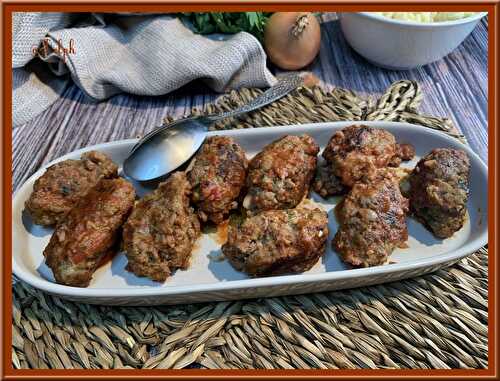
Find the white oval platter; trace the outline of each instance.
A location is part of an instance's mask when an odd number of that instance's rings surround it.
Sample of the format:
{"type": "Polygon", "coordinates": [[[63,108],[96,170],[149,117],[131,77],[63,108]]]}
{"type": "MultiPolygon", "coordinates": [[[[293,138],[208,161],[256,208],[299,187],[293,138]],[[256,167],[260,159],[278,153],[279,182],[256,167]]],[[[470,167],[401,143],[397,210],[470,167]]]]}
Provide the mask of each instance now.
{"type": "MultiPolygon", "coordinates": [[[[156,305],[243,299],[344,289],[390,282],[431,272],[454,263],[485,245],[488,237],[487,167],[472,150],[446,134],[427,128],[403,123],[385,122],[361,122],[372,127],[384,128],[394,134],[399,142],[408,142],[415,146],[416,158],[402,166],[412,168],[419,158],[434,148],[444,147],[464,149],[471,159],[470,195],[468,205],[468,217],[465,226],[450,239],[438,240],[415,220],[408,218],[409,239],[407,248],[395,250],[391,257],[391,264],[369,268],[351,269],[342,263],[338,256],[332,249],[330,243],[337,229],[333,208],[341,198],[324,199],[313,193],[311,197],[328,211],[330,235],[326,254],[312,269],[302,274],[255,278],[251,278],[233,269],[227,260],[220,260],[220,240],[215,232],[204,233],[195,245],[189,269],[177,272],[163,284],[134,276],[125,270],[127,260],[123,253],[119,253],[112,261],[97,270],[89,287],[77,288],[56,284],[50,269],[44,264],[43,251],[53,230],[34,225],[24,210],[24,204],[31,193],[34,181],[43,174],[46,168],[58,161],[69,159],[79,159],[82,153],[89,150],[98,150],[107,154],[120,166],[137,140],[133,139],[101,144],[72,152],[48,164],[35,173],[13,196],[13,242],[12,259],[13,271],[16,277],[43,291],[68,299],[87,303],[111,305],[156,305]]],[[[323,149],[333,132],[355,122],[333,122],[327,123],[222,131],[210,134],[228,135],[240,142],[250,158],[270,142],[286,134],[310,134],[323,149]]],[[[134,182],[140,196],[152,190],[154,185],[143,186],[134,182]]]]}

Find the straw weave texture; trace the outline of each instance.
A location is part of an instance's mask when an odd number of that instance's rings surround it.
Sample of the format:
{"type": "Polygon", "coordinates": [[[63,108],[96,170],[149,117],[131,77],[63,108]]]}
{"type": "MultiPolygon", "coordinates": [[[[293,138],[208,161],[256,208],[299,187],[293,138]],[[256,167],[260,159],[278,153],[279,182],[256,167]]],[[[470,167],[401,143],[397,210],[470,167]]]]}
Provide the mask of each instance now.
{"type": "MultiPolygon", "coordinates": [[[[44,294],[20,282],[13,283],[12,362],[15,368],[312,368],[328,369],[345,368],[487,368],[488,361],[488,250],[484,248],[452,266],[422,277],[383,285],[336,292],[253,300],[145,308],[96,306],[74,303],[44,294]]],[[[240,120],[231,120],[215,125],[213,129],[236,128],[344,120],[381,120],[404,121],[445,131],[463,140],[449,120],[419,114],[417,109],[423,96],[416,82],[401,81],[393,84],[379,100],[361,99],[352,92],[338,88],[328,92],[318,87],[302,87],[290,95],[240,120]]],[[[226,111],[256,96],[261,90],[244,89],[225,96],[215,105],[208,105],[205,110],[193,110],[194,113],[226,111]]]]}

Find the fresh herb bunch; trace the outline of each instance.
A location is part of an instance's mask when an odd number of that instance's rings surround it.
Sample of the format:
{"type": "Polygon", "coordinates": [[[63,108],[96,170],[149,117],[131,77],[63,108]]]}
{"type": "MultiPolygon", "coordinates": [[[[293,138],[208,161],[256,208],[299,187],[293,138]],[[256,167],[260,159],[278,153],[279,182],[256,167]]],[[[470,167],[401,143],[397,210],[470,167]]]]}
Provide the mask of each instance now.
{"type": "Polygon", "coordinates": [[[221,12],[205,12],[201,13],[193,12],[181,14],[181,18],[190,22],[193,26],[195,32],[200,34],[221,33],[226,33],[233,34],[238,32],[245,31],[253,35],[262,42],[265,24],[272,13],[268,12],[239,12],[235,13],[221,12]]]}

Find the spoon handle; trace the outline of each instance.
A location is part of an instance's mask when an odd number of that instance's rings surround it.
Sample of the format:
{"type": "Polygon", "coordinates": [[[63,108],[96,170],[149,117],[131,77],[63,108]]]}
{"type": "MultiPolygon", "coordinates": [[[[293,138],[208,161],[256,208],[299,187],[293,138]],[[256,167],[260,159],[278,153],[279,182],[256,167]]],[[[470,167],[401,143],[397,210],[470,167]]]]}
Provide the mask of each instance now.
{"type": "Polygon", "coordinates": [[[200,123],[206,126],[207,130],[209,125],[225,118],[233,117],[250,112],[281,98],[298,87],[303,83],[303,78],[294,72],[285,74],[279,76],[277,84],[273,86],[255,98],[250,102],[230,111],[222,113],[209,115],[191,117],[177,120],[166,125],[161,126],[151,131],[141,138],[134,146],[131,152],[133,152],[142,144],[154,136],[178,124],[189,122],[191,120],[196,120],[200,123]]]}
{"type": "Polygon", "coordinates": [[[233,110],[217,114],[204,116],[211,122],[215,122],[225,118],[238,116],[250,112],[273,102],[281,98],[298,87],[303,83],[303,78],[295,73],[288,73],[278,77],[278,82],[267,90],[248,103],[241,106],[233,110]]]}

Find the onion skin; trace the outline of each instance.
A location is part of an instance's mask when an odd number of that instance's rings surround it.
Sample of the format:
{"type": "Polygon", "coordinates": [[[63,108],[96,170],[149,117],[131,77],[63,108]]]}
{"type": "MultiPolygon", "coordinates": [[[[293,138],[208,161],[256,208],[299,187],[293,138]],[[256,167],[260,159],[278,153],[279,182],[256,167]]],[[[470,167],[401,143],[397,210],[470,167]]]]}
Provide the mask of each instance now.
{"type": "Polygon", "coordinates": [[[321,37],[320,25],[315,16],[309,12],[276,12],[271,16],[266,25],[264,33],[264,46],[270,61],[282,69],[293,70],[301,69],[311,63],[319,52],[321,37]],[[303,28],[297,28],[299,19],[302,24],[303,28]]]}

